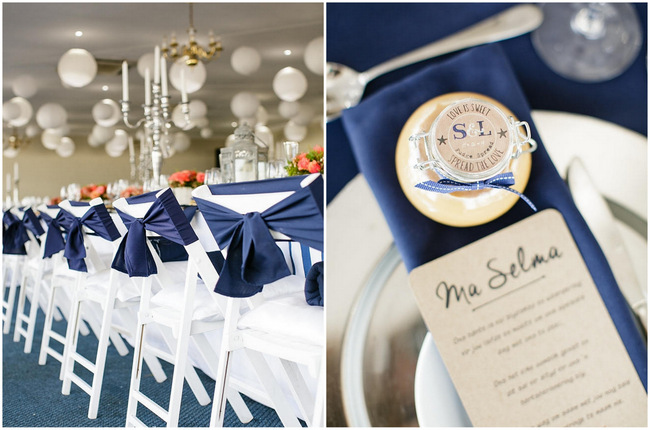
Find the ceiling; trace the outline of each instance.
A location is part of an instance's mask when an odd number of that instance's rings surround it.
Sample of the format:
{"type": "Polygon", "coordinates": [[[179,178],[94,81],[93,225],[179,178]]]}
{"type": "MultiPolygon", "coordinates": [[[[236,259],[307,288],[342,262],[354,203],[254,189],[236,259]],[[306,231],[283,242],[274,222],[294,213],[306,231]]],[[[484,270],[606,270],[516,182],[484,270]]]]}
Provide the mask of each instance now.
{"type": "MultiPolygon", "coordinates": [[[[92,107],[100,100],[109,98],[119,102],[121,98],[121,73],[110,74],[99,73],[91,83],[82,88],[64,88],[56,70],[59,58],[70,48],[85,48],[97,59],[128,60],[132,119],[143,115],[140,105],[144,103],[144,81],[136,71],[137,60],[160,44],[164,35],[174,31],[181,45],[187,41],[186,31],[189,25],[189,3],[3,3],[3,102],[15,97],[11,87],[13,80],[22,75],[29,75],[37,80],[38,92],[28,99],[34,110],[34,117],[39,107],[48,102],[60,103],[67,111],[71,137],[86,139],[95,123],[91,114],[92,107]],[[75,37],[76,30],[82,30],[83,36],[75,37]],[[101,90],[106,84],[108,91],[101,90]]],[[[230,99],[242,90],[255,93],[269,114],[268,125],[277,135],[287,121],[278,114],[279,99],[272,90],[273,77],[281,69],[289,65],[302,71],[309,82],[307,93],[300,101],[301,105],[309,105],[316,111],[314,122],[321,122],[323,103],[323,76],[310,71],[304,63],[304,51],[310,41],[323,35],[323,3],[194,3],[194,24],[199,44],[207,46],[209,29],[222,40],[223,50],[221,57],[206,64],[207,79],[203,88],[188,97],[201,100],[207,104],[209,124],[214,133],[211,139],[220,143],[233,131],[232,122],[237,120],[230,110],[230,99]],[[231,68],[230,59],[233,51],[240,46],[253,47],[260,53],[262,60],[259,70],[249,76],[240,75],[231,68]],[[283,53],[287,49],[293,52],[288,56],[283,53]]],[[[178,103],[181,94],[170,86],[171,105],[178,103]]],[[[190,131],[192,139],[201,139],[197,129],[190,131]]],[[[30,150],[47,150],[41,145],[30,145],[30,150]]]]}

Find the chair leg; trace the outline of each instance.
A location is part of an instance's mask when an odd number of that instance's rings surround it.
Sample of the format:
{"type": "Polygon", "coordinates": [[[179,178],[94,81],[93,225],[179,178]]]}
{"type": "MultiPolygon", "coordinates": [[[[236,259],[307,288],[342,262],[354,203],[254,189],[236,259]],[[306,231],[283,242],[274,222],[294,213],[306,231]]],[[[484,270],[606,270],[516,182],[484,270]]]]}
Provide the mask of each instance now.
{"type": "Polygon", "coordinates": [[[27,354],[31,353],[33,342],[35,328],[37,315],[41,293],[42,285],[42,273],[41,276],[37,276],[34,288],[31,300],[29,313],[26,331],[27,331],[25,342],[24,352],[27,354]]]}
{"type": "Polygon", "coordinates": [[[138,325],[136,331],[134,354],[130,383],[129,393],[127,409],[126,427],[134,427],[136,422],[137,402],[134,393],[139,392],[141,379],[143,356],[143,345],[145,325],[138,316],[138,325]]]}
{"type": "Polygon", "coordinates": [[[16,290],[18,287],[18,276],[19,262],[18,258],[16,258],[13,265],[11,279],[9,287],[9,292],[7,300],[7,308],[4,317],[5,324],[3,328],[3,333],[7,335],[10,331],[13,313],[16,290]]]}
{"type": "Polygon", "coordinates": [[[74,373],[75,361],[73,355],[76,351],[78,338],[78,326],[81,310],[81,302],[77,300],[73,305],[72,312],[68,321],[68,329],[66,332],[66,342],[64,348],[64,359],[61,368],[61,378],[63,381],[62,390],[62,394],[66,395],[70,395],[71,381],[70,374],[74,373]]]}
{"type": "Polygon", "coordinates": [[[318,380],[316,387],[316,394],[314,404],[314,413],[311,425],[320,428],[325,427],[325,397],[326,375],[326,363],[325,356],[321,358],[318,380]]]}
{"type": "Polygon", "coordinates": [[[226,407],[227,388],[229,383],[230,363],[232,352],[223,347],[222,347],[219,358],[218,365],[218,371],[216,375],[215,391],[213,399],[213,403],[209,427],[223,427],[226,407]]]}
{"type": "Polygon", "coordinates": [[[314,412],[314,399],[308,388],[296,362],[280,359],[282,366],[289,381],[289,387],[296,401],[302,416],[304,416],[308,426],[311,426],[311,422],[314,412]]]}
{"type": "Polygon", "coordinates": [[[52,321],[54,313],[55,305],[55,300],[56,292],[58,288],[52,285],[49,295],[48,306],[44,323],[43,332],[39,357],[39,365],[45,365],[47,360],[47,350],[49,347],[50,333],[52,329],[52,321]]]}
{"type": "Polygon", "coordinates": [[[273,376],[272,372],[263,356],[260,352],[254,351],[249,349],[245,349],[248,357],[255,369],[261,383],[271,399],[277,414],[285,427],[301,427],[300,423],[292,410],[275,378],[273,376]]]}
{"type": "Polygon", "coordinates": [[[22,272],[20,284],[21,286],[20,291],[18,297],[18,303],[16,313],[16,320],[14,330],[14,334],[13,341],[17,343],[20,339],[23,323],[23,319],[26,297],[27,281],[29,270],[25,267],[22,272]]]}

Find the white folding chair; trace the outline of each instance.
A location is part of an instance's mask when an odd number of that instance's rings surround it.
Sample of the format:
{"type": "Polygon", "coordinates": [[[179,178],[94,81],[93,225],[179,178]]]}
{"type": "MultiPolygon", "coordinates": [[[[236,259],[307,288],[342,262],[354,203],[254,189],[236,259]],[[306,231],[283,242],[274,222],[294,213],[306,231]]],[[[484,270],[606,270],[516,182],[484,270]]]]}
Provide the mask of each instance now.
{"type": "Polygon", "coordinates": [[[3,325],[3,333],[7,335],[10,331],[17,291],[20,286],[20,280],[23,268],[26,262],[31,258],[35,258],[37,254],[39,245],[33,233],[25,225],[26,221],[25,219],[30,213],[33,214],[29,208],[22,210],[18,208],[12,208],[4,212],[3,217],[3,274],[2,287],[3,325]],[[8,284],[6,281],[9,274],[11,275],[8,284]]]}
{"type": "MultiPolygon", "coordinates": [[[[205,332],[221,329],[223,325],[223,312],[218,297],[210,292],[204,283],[215,283],[218,275],[170,188],[128,199],[119,199],[113,203],[129,230],[122,243],[123,250],[116,257],[113,267],[127,273],[141,285],[141,297],[127,410],[126,427],[146,425],[137,416],[138,404],[143,405],[164,421],[168,427],[178,427],[183,384],[186,379],[200,404],[207,405],[211,400],[188,358],[189,341],[194,340],[201,354],[213,364],[217,357],[203,337],[205,332]],[[168,410],[166,410],[141,391],[142,357],[146,352],[174,364],[174,369],[168,410]],[[187,261],[164,264],[147,238],[146,234],[157,235],[183,246],[188,254],[187,261]],[[163,339],[156,339],[149,331],[155,327],[160,327],[163,339]]],[[[241,422],[249,422],[252,417],[239,393],[228,389],[228,395],[241,422]]]]}
{"type": "Polygon", "coordinates": [[[314,245],[322,251],[322,178],[319,174],[306,177],[200,187],[194,190],[193,195],[202,214],[227,258],[215,291],[228,297],[225,316],[224,331],[219,360],[219,368],[210,425],[214,427],[223,425],[226,402],[223,389],[229,385],[233,353],[238,350],[244,350],[268,396],[270,403],[285,426],[300,426],[297,416],[302,416],[309,426],[322,426],[324,406],[324,308],[309,306],[306,302],[302,291],[271,297],[265,291],[291,273],[288,267],[280,269],[286,262],[274,239],[291,239],[314,245]],[[289,383],[290,397],[296,401],[299,414],[294,411],[267,361],[271,357],[278,359],[289,383]],[[317,382],[315,392],[310,392],[298,364],[305,365],[317,382]],[[263,288],[259,284],[266,276],[271,282],[263,288]],[[259,252],[263,250],[259,260],[251,252],[259,252]],[[263,274],[271,264],[275,270],[263,274]],[[249,279],[245,279],[247,272],[252,274],[249,279]]]}
{"type": "MultiPolygon", "coordinates": [[[[138,304],[137,286],[131,283],[130,279],[110,269],[111,262],[125,228],[119,223],[115,224],[100,199],[95,199],[87,205],[80,205],[65,201],[61,203],[60,207],[70,215],[64,220],[69,223],[79,222],[82,241],[78,246],[85,248],[84,262],[87,272],[81,271],[76,267],[74,271],[74,291],[65,342],[62,367],[63,375],[62,394],[69,395],[72,381],[90,396],[88,416],[91,420],[97,417],[109,341],[113,343],[120,355],[125,355],[129,352],[120,335],[134,336],[135,317],[130,325],[128,308],[137,308],[138,304]],[[98,344],[94,362],[78,353],[77,348],[82,320],[97,320],[90,323],[98,339],[98,344]],[[92,373],[92,381],[88,383],[75,373],[75,365],[79,364],[92,373]],[[116,310],[127,310],[121,315],[122,325],[116,321],[116,310]],[[87,234],[86,229],[97,235],[87,234]],[[117,226],[122,228],[121,234],[117,226]]],[[[158,360],[147,355],[145,358],[156,380],[161,383],[166,377],[158,360]]],[[[73,251],[66,245],[66,253],[73,251]]],[[[68,236],[69,241],[74,234],[70,232],[68,236]]]]}

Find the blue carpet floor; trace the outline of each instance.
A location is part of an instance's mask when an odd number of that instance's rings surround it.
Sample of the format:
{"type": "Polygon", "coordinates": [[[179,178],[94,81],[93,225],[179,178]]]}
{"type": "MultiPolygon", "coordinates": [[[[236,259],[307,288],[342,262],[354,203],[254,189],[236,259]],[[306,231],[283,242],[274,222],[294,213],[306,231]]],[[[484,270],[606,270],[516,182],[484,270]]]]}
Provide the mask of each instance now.
{"type": "MultiPolygon", "coordinates": [[[[10,334],[3,335],[3,384],[2,427],[124,427],[128,397],[128,389],[133,355],[132,350],[123,358],[113,347],[109,347],[98,416],[95,420],[87,419],[89,396],[74,384],[68,397],[61,394],[62,383],[59,379],[60,363],[51,357],[43,367],[38,364],[44,314],[39,310],[33,347],[31,354],[24,354],[24,337],[17,343],[13,342],[13,321],[10,334]]],[[[274,410],[244,397],[254,418],[249,424],[242,424],[228,404],[224,425],[228,427],[280,427],[281,423],[274,410]]],[[[185,382],[181,408],[179,427],[208,427],[211,405],[200,406],[185,382]]],[[[167,378],[165,382],[158,384],[146,367],[142,379],[141,390],[166,409],[168,404],[173,366],[162,362],[167,378]]],[[[78,352],[94,361],[97,344],[95,335],[80,336],[78,352]]],[[[137,416],[148,426],[163,426],[164,422],[140,405],[137,416]]],[[[199,375],[208,393],[212,396],[214,389],[214,381],[199,370],[199,375]]],[[[55,321],[55,330],[64,334],[65,323],[55,321]]]]}

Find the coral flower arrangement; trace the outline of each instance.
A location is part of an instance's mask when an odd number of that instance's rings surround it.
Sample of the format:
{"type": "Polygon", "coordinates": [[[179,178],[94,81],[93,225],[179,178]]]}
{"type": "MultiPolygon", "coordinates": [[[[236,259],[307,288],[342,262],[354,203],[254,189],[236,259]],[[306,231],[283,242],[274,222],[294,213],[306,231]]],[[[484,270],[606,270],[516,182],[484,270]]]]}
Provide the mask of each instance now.
{"type": "Polygon", "coordinates": [[[107,201],[109,198],[107,194],[107,186],[104,184],[90,184],[85,186],[81,187],[80,194],[80,198],[82,201],[95,199],[95,198],[99,197],[107,201]]]}
{"type": "Polygon", "coordinates": [[[193,170],[183,170],[174,173],[168,177],[169,186],[173,188],[184,187],[188,187],[195,188],[203,184],[205,175],[204,172],[197,172],[193,170]]]}
{"type": "Polygon", "coordinates": [[[314,173],[324,173],[324,151],[322,147],[317,145],[310,151],[306,153],[299,153],[293,160],[289,161],[285,169],[289,176],[304,175],[314,173]]]}

